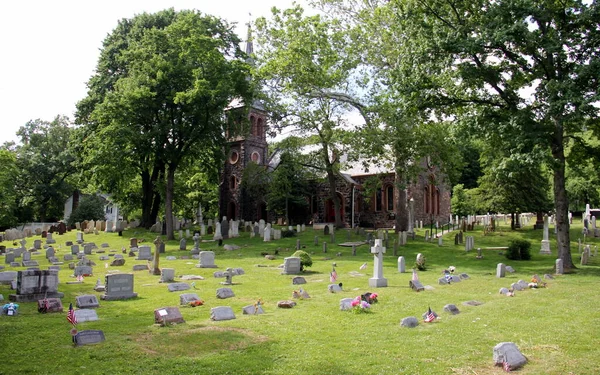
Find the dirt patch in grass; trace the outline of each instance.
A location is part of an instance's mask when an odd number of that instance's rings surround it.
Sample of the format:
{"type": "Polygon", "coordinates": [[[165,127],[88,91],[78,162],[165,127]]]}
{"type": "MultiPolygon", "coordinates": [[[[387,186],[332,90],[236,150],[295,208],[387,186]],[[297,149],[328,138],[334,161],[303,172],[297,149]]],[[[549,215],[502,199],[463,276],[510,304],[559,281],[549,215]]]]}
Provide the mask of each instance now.
{"type": "Polygon", "coordinates": [[[269,339],[265,336],[257,335],[250,331],[235,328],[210,326],[190,329],[185,330],[161,329],[161,331],[141,334],[132,337],[133,342],[138,346],[140,351],[149,355],[164,356],[164,355],[177,356],[197,357],[212,353],[223,351],[240,350],[256,344],[264,342],[269,339]]]}

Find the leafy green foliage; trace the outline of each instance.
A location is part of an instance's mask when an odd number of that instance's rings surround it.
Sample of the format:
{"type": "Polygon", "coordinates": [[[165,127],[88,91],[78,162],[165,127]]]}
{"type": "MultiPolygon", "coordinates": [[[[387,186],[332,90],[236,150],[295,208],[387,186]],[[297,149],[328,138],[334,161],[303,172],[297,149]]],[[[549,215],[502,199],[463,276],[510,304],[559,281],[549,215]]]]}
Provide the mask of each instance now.
{"type": "Polygon", "coordinates": [[[234,98],[249,104],[252,100],[252,90],[247,79],[250,69],[239,47],[239,40],[228,23],[220,19],[193,11],[176,11],[170,9],[153,14],[142,14],[121,22],[105,41],[96,75],[89,82],[90,91],[87,97],[78,104],[78,120],[86,126],[82,133],[86,135],[85,151],[89,152],[89,162],[103,160],[111,156],[115,149],[126,152],[118,165],[129,175],[121,179],[114,177],[112,167],[98,170],[98,182],[102,182],[108,193],[113,193],[119,184],[127,184],[133,173],[142,176],[142,208],[151,207],[152,212],[145,212],[142,223],[148,225],[162,198],[157,192],[161,181],[165,181],[164,190],[165,214],[168,239],[173,237],[173,224],[175,177],[179,168],[192,163],[213,168],[220,160],[216,158],[224,143],[224,132],[227,121],[224,112],[234,98]]]}
{"type": "Polygon", "coordinates": [[[518,239],[511,241],[505,254],[506,258],[512,260],[530,260],[531,258],[530,247],[531,249],[531,242],[526,240],[518,239]]]}
{"type": "Polygon", "coordinates": [[[73,211],[67,220],[67,225],[70,226],[74,225],[77,222],[82,222],[86,220],[105,220],[105,213],[104,209],[106,201],[100,195],[92,195],[84,196],[80,201],[77,207],[73,211]]]}
{"type": "Polygon", "coordinates": [[[17,224],[17,194],[14,182],[18,175],[16,156],[14,152],[9,150],[0,149],[0,227],[5,228],[13,226],[17,224]]]}
{"type": "Polygon", "coordinates": [[[73,190],[73,179],[75,171],[73,164],[75,157],[70,147],[70,139],[73,129],[67,117],[58,116],[52,121],[34,120],[21,127],[17,133],[22,144],[16,147],[18,175],[16,180],[17,194],[19,201],[19,210],[18,219],[22,222],[30,220],[47,221],[57,221],[63,217],[64,203],[73,190]]]}
{"type": "Polygon", "coordinates": [[[298,250],[292,254],[293,257],[297,257],[301,259],[301,270],[303,270],[308,267],[310,267],[313,265],[313,261],[310,255],[306,252],[302,250],[298,250]]]}

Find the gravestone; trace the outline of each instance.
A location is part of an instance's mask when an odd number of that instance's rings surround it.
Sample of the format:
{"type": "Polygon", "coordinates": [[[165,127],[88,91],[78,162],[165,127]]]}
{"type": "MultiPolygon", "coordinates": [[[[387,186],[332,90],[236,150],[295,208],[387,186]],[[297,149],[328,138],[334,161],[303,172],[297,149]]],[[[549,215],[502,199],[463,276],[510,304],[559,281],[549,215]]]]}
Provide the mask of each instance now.
{"type": "Polygon", "coordinates": [[[53,233],[47,233],[46,242],[46,244],[52,244],[56,243],[56,240],[53,239],[53,233]]]}
{"type": "Polygon", "coordinates": [[[0,285],[11,285],[12,282],[17,280],[18,275],[18,271],[3,271],[5,272],[0,272],[0,285]]]}
{"type": "Polygon", "coordinates": [[[180,305],[188,305],[193,302],[198,301],[200,301],[200,299],[196,293],[184,293],[179,296],[180,298],[180,305]]]}
{"type": "Polygon", "coordinates": [[[27,251],[23,253],[22,254],[22,261],[30,261],[31,259],[31,253],[27,251]]]}
{"type": "Polygon", "coordinates": [[[402,327],[413,328],[417,327],[419,323],[417,318],[415,317],[407,317],[402,319],[400,324],[402,327]]]}
{"type": "Polygon", "coordinates": [[[46,258],[48,259],[55,256],[55,251],[52,247],[48,247],[46,250],[46,258]]]}
{"type": "Polygon", "coordinates": [[[94,308],[99,307],[99,303],[97,298],[96,295],[84,295],[80,296],[76,296],[76,306],[79,308],[94,308]]]}
{"type": "Polygon", "coordinates": [[[339,301],[340,310],[344,311],[353,309],[352,308],[352,303],[354,300],[354,298],[344,298],[339,301]]]}
{"type": "Polygon", "coordinates": [[[413,290],[417,292],[424,291],[425,289],[425,288],[421,283],[419,280],[413,280],[409,281],[409,287],[413,290]]]}
{"type": "Polygon", "coordinates": [[[175,278],[175,269],[171,268],[162,268],[161,271],[161,277],[160,282],[164,282],[162,283],[169,282],[173,282],[175,278]]]}
{"type": "Polygon", "coordinates": [[[306,283],[306,281],[304,277],[294,277],[292,280],[292,284],[295,285],[307,284],[306,283]]]}
{"type": "Polygon", "coordinates": [[[541,241],[541,245],[540,254],[551,254],[550,244],[548,230],[549,232],[549,219],[547,215],[544,216],[543,233],[543,240],[541,241]]]}
{"type": "Polygon", "coordinates": [[[297,257],[286,257],[288,258],[284,258],[284,265],[282,274],[300,274],[301,272],[301,259],[297,257]]]}
{"type": "Polygon", "coordinates": [[[137,297],[137,293],[133,292],[134,282],[134,274],[109,274],[105,276],[105,286],[106,290],[104,295],[100,296],[102,300],[113,300],[128,299],[137,297]]]}
{"type": "Polygon", "coordinates": [[[78,323],[79,323],[90,321],[96,321],[98,320],[98,316],[96,310],[90,309],[76,309],[78,310],[74,310],[75,317],[78,323]]]}
{"type": "Polygon", "coordinates": [[[190,289],[190,285],[186,283],[180,282],[178,283],[173,283],[168,285],[168,290],[169,292],[182,291],[190,289]]]}
{"type": "Polygon", "coordinates": [[[374,266],[373,277],[369,279],[369,287],[388,287],[387,280],[383,276],[383,255],[387,249],[382,246],[382,239],[375,239],[375,245],[371,249],[371,253],[374,254],[374,266]]]}
{"type": "Polygon", "coordinates": [[[217,268],[217,267],[214,262],[215,258],[215,256],[214,252],[210,251],[200,251],[199,256],[199,263],[195,266],[198,268],[217,268]]]}
{"type": "Polygon", "coordinates": [[[76,266],[74,271],[74,275],[77,276],[89,276],[93,275],[93,271],[92,267],[88,266],[76,266]]]}
{"type": "Polygon", "coordinates": [[[493,360],[495,365],[503,366],[505,361],[510,371],[515,370],[523,366],[527,363],[527,359],[519,350],[515,343],[509,342],[502,342],[493,347],[493,360]]]}
{"type": "Polygon", "coordinates": [[[92,253],[93,247],[91,243],[88,243],[84,244],[84,254],[87,255],[91,255],[92,253]]]}
{"type": "Polygon", "coordinates": [[[504,278],[506,273],[506,269],[505,264],[501,263],[499,263],[497,264],[496,277],[499,278],[504,278]]]}
{"type": "Polygon", "coordinates": [[[169,324],[178,324],[185,323],[185,321],[180,313],[179,308],[175,307],[165,307],[154,310],[154,314],[155,324],[159,324],[162,326],[169,324]]]}
{"type": "Polygon", "coordinates": [[[223,239],[228,239],[229,237],[229,222],[228,222],[226,217],[223,217],[223,219],[221,223],[221,234],[223,239]]]}
{"type": "Polygon", "coordinates": [[[72,245],[71,248],[71,255],[75,255],[79,254],[79,245],[72,245]]]}
{"type": "Polygon", "coordinates": [[[186,240],[185,238],[181,238],[179,246],[179,250],[186,250],[187,244],[186,240]]]}
{"type": "Polygon", "coordinates": [[[15,254],[13,253],[7,253],[5,256],[5,264],[10,264],[14,262],[15,260],[15,254]]]}
{"type": "Polygon", "coordinates": [[[406,272],[405,263],[405,259],[403,256],[399,256],[397,261],[398,271],[400,273],[404,273],[406,272]]]}
{"type": "Polygon", "coordinates": [[[460,312],[456,305],[452,304],[448,304],[444,306],[443,310],[450,313],[454,315],[459,314],[460,312]]]}
{"type": "Polygon", "coordinates": [[[139,247],[138,258],[137,256],[136,260],[151,260],[153,259],[151,250],[150,246],[145,246],[147,245],[143,246],[141,246],[139,247]]]}
{"type": "Polygon", "coordinates": [[[9,300],[13,302],[33,302],[45,298],[63,298],[65,295],[57,290],[59,280],[58,279],[58,271],[54,270],[26,270],[22,271],[18,271],[16,285],[16,294],[9,295],[9,300]]]}
{"type": "Polygon", "coordinates": [[[231,288],[218,288],[216,292],[216,297],[220,299],[224,299],[234,297],[235,295],[231,288]]]}
{"type": "Polygon", "coordinates": [[[135,271],[143,271],[148,270],[148,265],[146,264],[136,264],[135,266],[134,264],[132,270],[135,271]]]}
{"type": "Polygon", "coordinates": [[[105,337],[103,331],[99,330],[85,330],[83,331],[79,331],[74,337],[74,341],[77,346],[79,346],[99,343],[105,341],[105,337]]]}
{"type": "Polygon", "coordinates": [[[211,320],[217,321],[230,320],[235,319],[235,316],[233,311],[231,307],[227,306],[221,306],[217,307],[211,308],[210,317],[211,320]]]}
{"type": "Polygon", "coordinates": [[[255,315],[262,314],[265,312],[260,304],[257,305],[249,305],[242,308],[242,311],[244,315],[255,315]]]}
{"type": "Polygon", "coordinates": [[[561,259],[556,259],[555,263],[556,269],[556,274],[561,275],[564,273],[563,260],[561,259]]]}
{"type": "Polygon", "coordinates": [[[61,300],[58,298],[48,298],[44,299],[38,300],[38,311],[42,313],[46,313],[63,312],[63,308],[61,300]]]}

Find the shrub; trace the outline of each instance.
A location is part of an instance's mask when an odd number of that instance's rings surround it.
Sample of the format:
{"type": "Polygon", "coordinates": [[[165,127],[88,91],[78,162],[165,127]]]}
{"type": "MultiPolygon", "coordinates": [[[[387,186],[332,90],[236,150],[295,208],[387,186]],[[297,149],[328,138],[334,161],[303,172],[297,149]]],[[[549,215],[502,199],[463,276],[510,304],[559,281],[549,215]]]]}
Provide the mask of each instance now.
{"type": "Polygon", "coordinates": [[[300,250],[298,250],[291,256],[296,257],[297,257],[301,259],[301,270],[305,270],[305,267],[311,267],[313,263],[312,259],[308,253],[304,251],[300,250]]]}
{"type": "Polygon", "coordinates": [[[80,202],[76,209],[72,212],[68,219],[67,225],[71,226],[77,222],[81,222],[87,220],[105,220],[105,210],[104,212],[105,202],[102,197],[96,195],[92,195],[83,197],[80,202]]]}
{"type": "Polygon", "coordinates": [[[506,257],[511,260],[530,260],[531,258],[530,247],[531,249],[531,242],[524,240],[512,240],[509,245],[508,249],[506,252],[506,257]]]}
{"type": "Polygon", "coordinates": [[[283,237],[281,238],[296,237],[296,233],[297,234],[295,230],[282,230],[281,236],[283,237]]]}

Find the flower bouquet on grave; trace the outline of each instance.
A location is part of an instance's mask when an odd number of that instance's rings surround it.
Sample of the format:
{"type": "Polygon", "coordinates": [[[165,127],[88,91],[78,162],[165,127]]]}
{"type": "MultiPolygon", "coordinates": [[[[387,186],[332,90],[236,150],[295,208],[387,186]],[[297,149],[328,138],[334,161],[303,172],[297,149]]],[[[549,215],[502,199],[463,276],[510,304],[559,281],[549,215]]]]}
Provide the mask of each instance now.
{"type": "Polygon", "coordinates": [[[197,300],[189,302],[189,306],[194,307],[201,306],[205,303],[204,302],[203,300],[197,300]]]}
{"type": "Polygon", "coordinates": [[[355,313],[355,314],[366,313],[371,313],[370,306],[371,308],[371,304],[366,301],[362,300],[361,301],[361,296],[358,296],[352,300],[351,305],[351,311],[355,313]]]}

